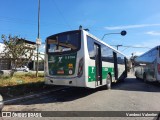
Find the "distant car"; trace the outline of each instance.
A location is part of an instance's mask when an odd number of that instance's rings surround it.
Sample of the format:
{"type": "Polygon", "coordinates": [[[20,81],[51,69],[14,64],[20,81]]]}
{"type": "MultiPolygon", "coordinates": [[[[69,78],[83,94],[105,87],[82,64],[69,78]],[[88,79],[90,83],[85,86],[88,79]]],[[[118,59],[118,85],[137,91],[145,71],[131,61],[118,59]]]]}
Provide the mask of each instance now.
{"type": "Polygon", "coordinates": [[[22,67],[15,68],[12,70],[19,71],[29,72],[29,68],[26,66],[20,66],[22,67]]]}
{"type": "Polygon", "coordinates": [[[0,110],[1,112],[4,104],[3,102],[3,98],[0,93],[0,110]]]}

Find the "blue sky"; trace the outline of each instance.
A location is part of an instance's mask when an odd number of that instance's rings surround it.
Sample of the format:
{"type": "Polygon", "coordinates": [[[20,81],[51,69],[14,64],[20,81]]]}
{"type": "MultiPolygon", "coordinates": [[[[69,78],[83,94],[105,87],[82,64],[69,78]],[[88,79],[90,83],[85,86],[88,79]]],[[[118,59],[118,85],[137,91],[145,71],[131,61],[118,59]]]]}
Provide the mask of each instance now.
{"type": "MultiPolygon", "coordinates": [[[[119,32],[122,30],[127,30],[127,36],[120,36],[119,34],[113,35],[106,35],[103,41],[111,45],[124,45],[118,49],[128,56],[131,56],[131,52],[138,55],[142,53],[159,44],[160,44],[160,0],[41,0],[40,26],[40,37],[43,43],[46,37],[56,33],[72,30],[78,29],[79,25],[83,25],[83,28],[88,28],[92,34],[101,39],[104,34],[109,33],[119,32]],[[122,47],[125,46],[148,47],[150,48],[138,48],[122,47]]],[[[35,41],[37,37],[37,20],[38,0],[1,0],[0,9],[0,35],[4,34],[7,35],[16,35],[29,40],[35,41]]]]}

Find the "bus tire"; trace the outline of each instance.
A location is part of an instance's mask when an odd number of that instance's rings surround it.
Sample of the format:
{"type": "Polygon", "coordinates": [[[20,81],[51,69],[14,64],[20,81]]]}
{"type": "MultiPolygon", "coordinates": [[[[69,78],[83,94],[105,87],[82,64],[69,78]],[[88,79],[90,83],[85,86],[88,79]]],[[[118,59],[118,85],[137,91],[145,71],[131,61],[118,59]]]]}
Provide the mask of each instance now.
{"type": "Polygon", "coordinates": [[[147,83],[146,74],[145,72],[143,75],[143,80],[146,84],[147,83]]]}
{"type": "Polygon", "coordinates": [[[112,79],[111,81],[111,75],[109,73],[107,76],[106,83],[106,87],[109,91],[111,88],[111,83],[112,79]]]}
{"type": "Polygon", "coordinates": [[[135,76],[137,80],[140,80],[140,78],[136,76],[135,76]]]}
{"type": "Polygon", "coordinates": [[[137,80],[139,79],[137,75],[137,72],[135,72],[135,76],[137,80]]]}

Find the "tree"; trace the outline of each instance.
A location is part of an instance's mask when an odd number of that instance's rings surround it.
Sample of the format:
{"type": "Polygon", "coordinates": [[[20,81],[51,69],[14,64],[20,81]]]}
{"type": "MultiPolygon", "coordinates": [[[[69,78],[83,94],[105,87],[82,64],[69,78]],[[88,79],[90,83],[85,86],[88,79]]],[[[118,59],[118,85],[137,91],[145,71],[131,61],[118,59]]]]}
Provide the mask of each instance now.
{"type": "MultiPolygon", "coordinates": [[[[33,55],[35,49],[36,48],[31,45],[27,43],[26,43],[24,39],[20,39],[16,36],[12,37],[10,34],[7,38],[5,35],[2,35],[1,38],[2,39],[5,46],[3,53],[4,55],[3,57],[11,60],[12,68],[15,68],[16,68],[25,64],[26,63],[28,63],[31,59],[33,55]]],[[[12,69],[11,76],[13,76],[14,72],[14,70],[12,69]]]]}

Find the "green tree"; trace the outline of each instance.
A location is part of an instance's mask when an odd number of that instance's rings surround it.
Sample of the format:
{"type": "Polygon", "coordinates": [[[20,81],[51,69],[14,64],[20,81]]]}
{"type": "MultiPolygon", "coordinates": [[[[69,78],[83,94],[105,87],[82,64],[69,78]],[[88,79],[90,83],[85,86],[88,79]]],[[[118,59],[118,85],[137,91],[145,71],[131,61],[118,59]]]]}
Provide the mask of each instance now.
{"type": "MultiPolygon", "coordinates": [[[[32,46],[34,45],[31,45],[27,43],[26,43],[24,39],[19,39],[18,36],[13,36],[13,38],[10,34],[9,36],[2,35],[1,38],[2,39],[5,46],[3,53],[4,55],[3,57],[11,60],[12,66],[13,69],[14,67],[14,69],[25,64],[26,63],[28,63],[31,59],[33,55],[35,49],[36,48],[32,46]]],[[[14,70],[12,69],[11,76],[13,76],[14,72],[14,70]]]]}

